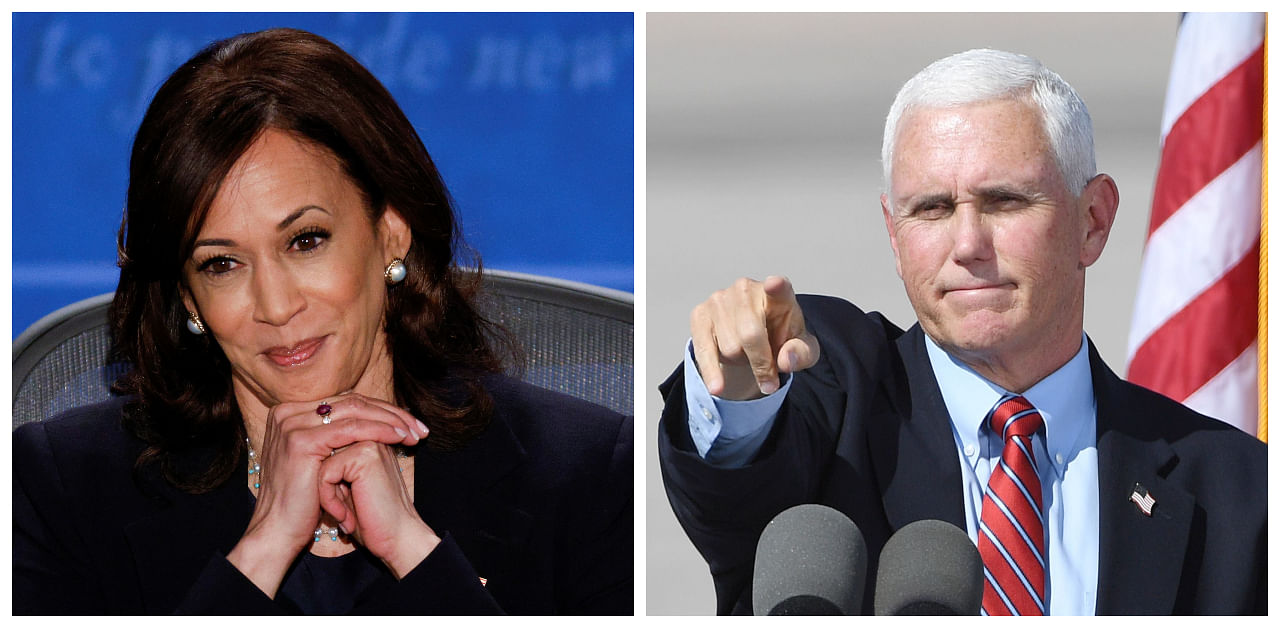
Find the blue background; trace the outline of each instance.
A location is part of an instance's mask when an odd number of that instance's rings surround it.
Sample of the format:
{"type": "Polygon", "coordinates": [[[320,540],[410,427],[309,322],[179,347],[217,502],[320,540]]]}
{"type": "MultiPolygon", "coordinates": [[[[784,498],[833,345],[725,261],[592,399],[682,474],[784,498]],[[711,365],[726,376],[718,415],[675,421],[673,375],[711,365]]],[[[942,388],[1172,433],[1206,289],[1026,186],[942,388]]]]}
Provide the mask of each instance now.
{"type": "Polygon", "coordinates": [[[116,288],[115,241],[127,188],[127,164],[133,136],[155,90],[176,67],[208,43],[238,33],[280,26],[304,28],[330,39],[355,56],[387,86],[418,130],[455,200],[466,238],[488,267],[547,275],[633,291],[633,15],[628,14],[35,14],[13,14],[13,337],[46,313],[77,300],[116,288]]]}

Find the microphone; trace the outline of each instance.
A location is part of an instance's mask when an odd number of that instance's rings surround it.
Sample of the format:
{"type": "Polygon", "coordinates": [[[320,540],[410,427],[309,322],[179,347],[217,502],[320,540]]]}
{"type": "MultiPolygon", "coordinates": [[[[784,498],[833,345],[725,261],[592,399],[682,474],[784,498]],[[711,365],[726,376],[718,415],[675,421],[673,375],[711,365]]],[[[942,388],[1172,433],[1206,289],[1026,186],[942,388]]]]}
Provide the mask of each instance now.
{"type": "Polygon", "coordinates": [[[850,519],[835,509],[817,504],[802,504],[788,509],[777,515],[763,530],[757,546],[753,582],[753,610],[755,615],[860,615],[867,568],[867,549],[862,533],[850,519]]]}
{"type": "Polygon", "coordinates": [[[920,520],[904,526],[887,541],[880,555],[876,584],[874,607],[876,616],[911,615],[978,615],[981,607],[984,580],[982,562],[978,550],[965,532],[952,524],[937,520],[920,520]]]}

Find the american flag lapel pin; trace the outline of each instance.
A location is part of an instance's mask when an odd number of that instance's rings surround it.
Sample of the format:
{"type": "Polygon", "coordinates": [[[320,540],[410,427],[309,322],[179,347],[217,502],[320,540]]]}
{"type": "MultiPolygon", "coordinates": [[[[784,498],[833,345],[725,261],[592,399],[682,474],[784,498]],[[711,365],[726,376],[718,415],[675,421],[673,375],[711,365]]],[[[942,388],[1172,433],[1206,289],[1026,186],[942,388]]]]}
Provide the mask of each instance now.
{"type": "Polygon", "coordinates": [[[1135,483],[1131,494],[1128,500],[1132,502],[1140,509],[1142,513],[1148,517],[1152,517],[1152,510],[1156,503],[1154,497],[1139,483],[1135,483]]]}

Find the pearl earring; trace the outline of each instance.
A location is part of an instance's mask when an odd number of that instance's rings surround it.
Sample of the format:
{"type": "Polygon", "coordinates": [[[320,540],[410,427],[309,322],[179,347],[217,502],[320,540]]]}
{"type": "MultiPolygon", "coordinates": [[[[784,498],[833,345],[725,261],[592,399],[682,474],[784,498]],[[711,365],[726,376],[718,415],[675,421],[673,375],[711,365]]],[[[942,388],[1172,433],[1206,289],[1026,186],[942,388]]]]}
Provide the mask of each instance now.
{"type": "Polygon", "coordinates": [[[188,311],[188,319],[186,323],[187,328],[192,334],[199,335],[205,334],[207,330],[197,313],[188,311]]]}
{"type": "Polygon", "coordinates": [[[384,272],[384,276],[387,284],[392,285],[396,284],[404,280],[407,275],[407,268],[404,262],[401,258],[394,258],[387,266],[384,272]]]}

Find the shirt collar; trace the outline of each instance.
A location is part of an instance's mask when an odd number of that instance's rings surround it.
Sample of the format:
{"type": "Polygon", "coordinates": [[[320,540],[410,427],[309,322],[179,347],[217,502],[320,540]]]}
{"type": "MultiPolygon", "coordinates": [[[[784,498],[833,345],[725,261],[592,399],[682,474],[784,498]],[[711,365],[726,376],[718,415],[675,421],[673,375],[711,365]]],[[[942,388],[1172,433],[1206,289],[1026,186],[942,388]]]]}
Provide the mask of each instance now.
{"type": "MultiPolygon", "coordinates": [[[[1092,444],[1081,441],[1082,428],[1093,425],[1096,409],[1087,346],[1087,337],[1082,333],[1080,349],[1068,362],[1038,382],[1022,394],[1040,413],[1045,424],[1046,448],[1055,467],[1061,465],[1058,460],[1070,461],[1081,448],[1092,444]]],[[[946,353],[926,333],[925,342],[928,356],[954,428],[965,446],[978,444],[983,420],[988,412],[1007,391],[986,379],[959,360],[946,353]]]]}

